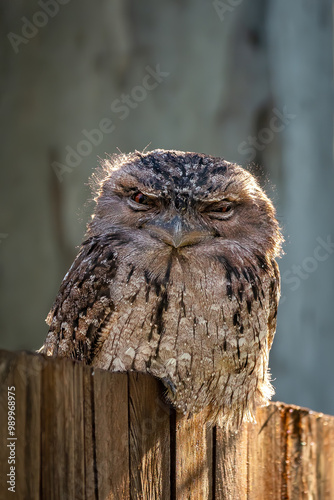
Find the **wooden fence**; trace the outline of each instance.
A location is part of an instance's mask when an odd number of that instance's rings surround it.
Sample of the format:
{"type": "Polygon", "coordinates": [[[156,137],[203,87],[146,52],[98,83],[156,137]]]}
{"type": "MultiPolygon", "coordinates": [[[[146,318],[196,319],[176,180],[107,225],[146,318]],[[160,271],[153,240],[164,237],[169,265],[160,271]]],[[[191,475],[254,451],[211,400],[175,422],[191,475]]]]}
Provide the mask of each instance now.
{"type": "Polygon", "coordinates": [[[334,499],[334,418],[297,407],[275,402],[257,412],[257,424],[247,424],[237,433],[225,433],[222,428],[207,426],[200,414],[190,419],[180,418],[163,399],[163,387],[153,378],[145,375],[111,373],[92,369],[68,360],[46,359],[41,355],[0,351],[1,404],[0,409],[0,498],[61,500],[84,499],[229,499],[234,500],[255,499],[334,499]]]}

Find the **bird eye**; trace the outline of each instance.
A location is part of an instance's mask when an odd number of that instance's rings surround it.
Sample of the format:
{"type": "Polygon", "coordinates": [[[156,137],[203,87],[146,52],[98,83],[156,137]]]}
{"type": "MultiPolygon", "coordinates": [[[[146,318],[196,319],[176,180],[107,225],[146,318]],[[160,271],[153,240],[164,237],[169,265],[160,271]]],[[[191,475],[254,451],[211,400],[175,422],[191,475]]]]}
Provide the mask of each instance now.
{"type": "Polygon", "coordinates": [[[134,201],[139,204],[148,205],[149,203],[149,199],[147,196],[140,192],[137,192],[131,197],[133,201],[134,201]]]}
{"type": "Polygon", "coordinates": [[[230,217],[232,215],[234,207],[232,202],[226,201],[225,202],[221,202],[210,206],[207,208],[207,211],[211,217],[219,219],[226,219],[230,217]]]}
{"type": "Polygon", "coordinates": [[[141,192],[137,191],[129,198],[129,203],[131,207],[135,210],[147,210],[154,206],[154,202],[151,197],[150,197],[146,195],[141,192]]]}
{"type": "Polygon", "coordinates": [[[231,206],[229,205],[227,205],[220,208],[222,209],[218,210],[223,213],[226,213],[230,211],[231,210],[231,206]]]}

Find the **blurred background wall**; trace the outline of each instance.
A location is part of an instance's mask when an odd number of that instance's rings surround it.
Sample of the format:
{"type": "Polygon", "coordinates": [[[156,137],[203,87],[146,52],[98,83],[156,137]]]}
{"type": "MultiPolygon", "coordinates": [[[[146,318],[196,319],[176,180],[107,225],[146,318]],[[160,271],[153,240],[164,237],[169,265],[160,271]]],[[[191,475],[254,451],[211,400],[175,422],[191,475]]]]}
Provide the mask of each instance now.
{"type": "Polygon", "coordinates": [[[280,262],[282,277],[282,299],[279,311],[278,328],[270,362],[278,399],[334,414],[334,286],[333,78],[332,0],[214,0],[172,0],[168,2],[119,0],[18,0],[11,2],[0,0],[1,41],[0,56],[1,63],[0,286],[0,347],[8,349],[36,349],[41,345],[47,331],[44,319],[82,239],[91,208],[87,182],[100,157],[110,153],[159,148],[189,150],[220,156],[243,165],[254,164],[268,193],[273,197],[286,240],[285,255],[280,262]]]}

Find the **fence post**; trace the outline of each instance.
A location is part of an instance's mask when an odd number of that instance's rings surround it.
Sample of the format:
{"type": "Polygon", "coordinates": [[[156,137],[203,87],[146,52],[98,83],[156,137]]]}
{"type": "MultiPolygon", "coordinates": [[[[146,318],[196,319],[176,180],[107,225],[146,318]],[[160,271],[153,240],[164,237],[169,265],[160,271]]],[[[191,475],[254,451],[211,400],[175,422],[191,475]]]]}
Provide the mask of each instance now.
{"type": "Polygon", "coordinates": [[[200,414],[188,419],[178,416],[172,407],[165,402],[163,385],[149,375],[112,373],[90,368],[79,363],[61,359],[49,359],[34,353],[0,351],[0,498],[59,499],[144,499],[229,499],[233,500],[300,499],[308,498],[325,500],[334,498],[334,417],[282,403],[273,403],[257,411],[257,424],[245,424],[238,433],[225,432],[222,428],[209,426],[200,414]]]}

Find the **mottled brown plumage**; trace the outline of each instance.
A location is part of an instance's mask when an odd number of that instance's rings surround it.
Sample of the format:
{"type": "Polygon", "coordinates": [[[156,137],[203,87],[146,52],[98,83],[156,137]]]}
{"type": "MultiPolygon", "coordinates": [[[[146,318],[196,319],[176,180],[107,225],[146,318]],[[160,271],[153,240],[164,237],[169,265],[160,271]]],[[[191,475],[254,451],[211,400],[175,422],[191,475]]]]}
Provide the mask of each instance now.
{"type": "Polygon", "coordinates": [[[50,329],[42,351],[49,355],[75,358],[94,366],[114,371],[136,371],[149,373],[161,379],[167,388],[169,397],[179,411],[190,414],[206,408],[208,419],[236,427],[245,419],[252,420],[256,404],[265,404],[273,393],[268,374],[268,356],[275,332],[279,287],[279,273],[275,258],[280,255],[282,238],[273,206],[252,175],[239,166],[207,155],[174,151],[155,150],[151,152],[117,156],[106,161],[94,177],[96,207],[80,252],[64,279],[54,305],[47,319],[50,329]]]}

